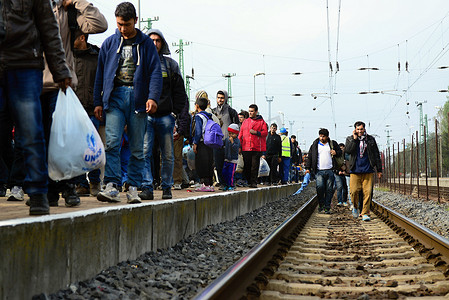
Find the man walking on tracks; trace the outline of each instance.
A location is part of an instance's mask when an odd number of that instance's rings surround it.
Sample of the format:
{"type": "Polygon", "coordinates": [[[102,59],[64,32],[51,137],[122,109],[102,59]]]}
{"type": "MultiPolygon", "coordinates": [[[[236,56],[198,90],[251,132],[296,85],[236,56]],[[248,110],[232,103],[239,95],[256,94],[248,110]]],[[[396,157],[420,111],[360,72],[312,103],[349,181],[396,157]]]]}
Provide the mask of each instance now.
{"type": "Polygon", "coordinates": [[[342,152],[336,141],[330,140],[328,130],[324,128],[319,130],[319,138],[316,139],[311,146],[308,153],[308,159],[305,166],[306,170],[306,173],[310,173],[310,169],[315,173],[316,179],[316,188],[319,205],[318,211],[321,212],[324,210],[325,214],[330,214],[331,201],[334,191],[333,187],[335,178],[333,171],[335,169],[336,163],[334,157],[342,156],[342,152]]]}
{"type": "Polygon", "coordinates": [[[350,195],[354,206],[353,215],[356,219],[359,216],[360,210],[358,206],[359,202],[359,194],[361,190],[363,193],[363,197],[362,220],[366,221],[370,221],[369,213],[374,181],[374,172],[376,172],[379,179],[382,177],[382,167],[379,150],[375,138],[367,134],[365,128],[365,123],[361,121],[357,121],[354,125],[355,128],[352,134],[346,138],[345,152],[350,154],[350,195]]]}

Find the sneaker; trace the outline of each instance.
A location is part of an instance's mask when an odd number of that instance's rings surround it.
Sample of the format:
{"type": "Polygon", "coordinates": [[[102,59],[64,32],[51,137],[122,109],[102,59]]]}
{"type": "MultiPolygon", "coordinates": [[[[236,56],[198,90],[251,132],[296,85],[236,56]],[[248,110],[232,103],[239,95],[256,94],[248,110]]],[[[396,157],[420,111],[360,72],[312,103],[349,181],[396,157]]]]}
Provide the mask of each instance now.
{"type": "Polygon", "coordinates": [[[182,183],[181,186],[182,189],[188,188],[190,185],[191,184],[186,183],[182,183]]]}
{"type": "Polygon", "coordinates": [[[233,187],[228,187],[227,191],[228,190],[229,191],[233,191],[236,189],[233,187]]]}
{"type": "Polygon", "coordinates": [[[162,199],[172,199],[172,195],[171,190],[172,189],[168,188],[163,190],[162,199]]]}
{"type": "Polygon", "coordinates": [[[318,206],[318,213],[321,213],[324,209],[322,206],[318,206]]]}
{"type": "Polygon", "coordinates": [[[359,214],[359,212],[357,208],[353,208],[352,213],[352,214],[354,218],[358,218],[359,214]]]}
{"type": "Polygon", "coordinates": [[[7,201],[24,201],[24,193],[22,187],[18,186],[14,186],[11,190],[9,194],[8,195],[7,201]]]}
{"type": "Polygon", "coordinates": [[[348,205],[348,203],[347,202],[343,202],[343,206],[347,207],[348,205]]]}
{"type": "Polygon", "coordinates": [[[109,183],[108,182],[104,191],[98,193],[97,198],[99,201],[106,202],[120,202],[120,195],[115,183],[110,182],[109,183]]]}
{"type": "Polygon", "coordinates": [[[342,206],[344,204],[342,202],[338,202],[337,205],[338,206],[342,206]]]}
{"type": "Polygon", "coordinates": [[[32,215],[45,215],[49,214],[49,206],[47,196],[46,194],[34,194],[30,195],[30,207],[29,214],[32,215]]]}
{"type": "Polygon", "coordinates": [[[81,185],[77,187],[76,188],[76,194],[80,196],[89,196],[90,194],[90,189],[87,187],[81,185]]]}
{"type": "Polygon", "coordinates": [[[89,185],[90,195],[96,197],[101,190],[101,185],[98,181],[98,183],[94,183],[92,181],[89,185]]]}
{"type": "Polygon", "coordinates": [[[349,207],[349,210],[352,211],[354,207],[352,203],[349,207]]]}
{"type": "Polygon", "coordinates": [[[137,187],[133,186],[129,186],[128,191],[126,194],[127,198],[127,203],[132,204],[134,204],[141,203],[141,199],[138,195],[137,187]]]}
{"type": "Polygon", "coordinates": [[[202,187],[202,184],[200,183],[196,183],[194,184],[193,184],[189,187],[196,189],[202,187]]]}
{"type": "Polygon", "coordinates": [[[325,214],[331,214],[331,210],[329,208],[325,208],[324,211],[325,214]]]}
{"type": "Polygon", "coordinates": [[[143,191],[138,194],[138,196],[139,196],[141,200],[153,200],[154,198],[153,191],[151,191],[151,190],[147,188],[143,188],[142,190],[143,191]]]}
{"type": "Polygon", "coordinates": [[[174,190],[181,190],[182,189],[182,185],[180,184],[174,184],[173,186],[174,190]]]}
{"type": "Polygon", "coordinates": [[[75,185],[71,184],[68,184],[64,191],[62,192],[62,196],[65,200],[65,205],[66,207],[70,207],[79,206],[80,204],[80,199],[77,194],[76,191],[75,185]]]}
{"type": "Polygon", "coordinates": [[[367,215],[363,215],[362,218],[363,221],[370,221],[371,220],[369,216],[367,215]]]}
{"type": "Polygon", "coordinates": [[[249,187],[252,188],[258,188],[257,184],[250,184],[249,187]]]}

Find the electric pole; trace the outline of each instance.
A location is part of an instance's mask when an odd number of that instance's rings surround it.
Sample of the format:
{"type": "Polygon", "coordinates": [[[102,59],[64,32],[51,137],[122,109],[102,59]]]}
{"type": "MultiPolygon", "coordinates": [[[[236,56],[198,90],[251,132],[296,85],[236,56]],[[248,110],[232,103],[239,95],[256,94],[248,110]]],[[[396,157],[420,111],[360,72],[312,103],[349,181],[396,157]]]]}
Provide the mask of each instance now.
{"type": "Polygon", "coordinates": [[[186,93],[188,98],[189,110],[190,112],[190,89],[191,91],[190,86],[190,79],[194,80],[194,70],[192,67],[192,71],[191,75],[192,73],[191,77],[190,75],[186,75],[186,93]]]}
{"type": "Polygon", "coordinates": [[[424,126],[423,111],[422,104],[425,103],[427,103],[426,99],[425,101],[421,102],[417,102],[416,100],[415,105],[416,103],[419,111],[419,135],[420,139],[419,143],[421,143],[423,139],[424,133],[425,135],[424,130],[423,131],[425,124],[424,126]]]}
{"type": "MultiPolygon", "coordinates": [[[[183,80],[185,80],[186,81],[184,69],[184,59],[183,54],[184,50],[184,46],[190,45],[190,42],[184,42],[181,38],[179,41],[179,44],[175,43],[172,43],[173,46],[178,47],[179,47],[176,51],[179,55],[179,66],[182,74],[183,80]]],[[[187,87],[186,85],[186,89],[187,91],[187,87]]]]}
{"type": "Polygon", "coordinates": [[[232,97],[231,82],[231,78],[237,75],[234,73],[230,73],[226,74],[223,74],[221,75],[227,79],[228,87],[228,91],[227,89],[228,95],[228,103],[232,108],[232,97]]]}
{"type": "MultiPolygon", "coordinates": [[[[295,123],[295,121],[289,121],[290,126],[289,130],[292,134],[293,132],[293,126],[295,123]]],[[[290,135],[291,137],[291,134],[290,135]]]]}
{"type": "MultiPolygon", "coordinates": [[[[147,18],[147,20],[144,20],[143,18],[139,21],[142,23],[146,23],[146,24],[142,30],[143,31],[145,31],[147,28],[148,30],[152,29],[152,22],[157,21],[159,20],[159,16],[156,16],[151,19],[152,18],[147,18]]],[[[140,23],[139,26],[140,28],[140,23]]]]}
{"type": "Polygon", "coordinates": [[[265,96],[269,106],[268,107],[268,123],[269,127],[271,123],[271,101],[272,103],[274,98],[272,95],[271,97],[265,96]]]}

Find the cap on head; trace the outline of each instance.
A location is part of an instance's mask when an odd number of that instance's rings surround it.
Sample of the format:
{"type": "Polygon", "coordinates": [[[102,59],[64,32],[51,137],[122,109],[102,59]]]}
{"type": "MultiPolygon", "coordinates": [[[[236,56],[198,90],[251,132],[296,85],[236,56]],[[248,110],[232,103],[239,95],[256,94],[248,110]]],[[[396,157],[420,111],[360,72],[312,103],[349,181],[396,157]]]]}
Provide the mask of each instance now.
{"type": "Polygon", "coordinates": [[[230,124],[228,127],[228,132],[235,133],[235,134],[239,134],[239,128],[237,124],[230,124]]]}
{"type": "Polygon", "coordinates": [[[287,133],[287,132],[286,128],[282,127],[280,130],[280,132],[281,134],[286,133],[287,133]]]}
{"type": "Polygon", "coordinates": [[[208,95],[206,91],[202,90],[201,90],[197,92],[195,98],[196,99],[203,98],[207,98],[205,99],[209,100],[208,97],[208,95]]]}

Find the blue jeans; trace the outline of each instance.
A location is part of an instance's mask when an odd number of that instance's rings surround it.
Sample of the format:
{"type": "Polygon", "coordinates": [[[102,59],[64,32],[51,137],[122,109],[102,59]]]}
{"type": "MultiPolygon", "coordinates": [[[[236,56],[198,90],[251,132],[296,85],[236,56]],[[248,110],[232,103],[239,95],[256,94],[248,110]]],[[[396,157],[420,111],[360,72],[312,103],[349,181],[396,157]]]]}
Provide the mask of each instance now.
{"type": "Polygon", "coordinates": [[[320,209],[330,209],[334,190],[333,189],[334,182],[335,178],[332,170],[328,169],[329,170],[320,170],[316,172],[316,188],[318,199],[320,209]]]}
{"type": "MultiPolygon", "coordinates": [[[[88,173],[89,182],[94,183],[100,183],[100,169],[96,169],[88,173]]],[[[83,175],[78,176],[73,179],[73,182],[87,188],[89,185],[85,174],[81,174],[83,175]]],[[[100,124],[100,121],[93,116],[89,116],[93,124],[97,130],[97,132],[100,124]]]]}
{"type": "Polygon", "coordinates": [[[342,175],[335,175],[335,181],[337,189],[337,195],[338,203],[342,203],[347,202],[348,196],[348,187],[346,183],[346,176],[342,175]]]}
{"type": "Polygon", "coordinates": [[[105,128],[106,134],[106,145],[105,149],[106,157],[106,161],[104,183],[114,183],[120,186],[121,180],[120,146],[125,125],[127,125],[127,132],[129,139],[129,143],[131,155],[128,166],[128,185],[139,187],[142,181],[142,172],[144,165],[143,143],[146,125],[146,112],[135,113],[134,92],[133,87],[127,86],[122,86],[114,89],[109,100],[109,108],[106,112],[106,124],[105,128]]]}
{"type": "Polygon", "coordinates": [[[291,158],[283,157],[281,159],[281,173],[280,175],[281,179],[281,183],[286,183],[289,181],[289,177],[291,165],[291,158]]]}
{"type": "MultiPolygon", "coordinates": [[[[46,149],[41,105],[39,96],[42,90],[42,70],[36,69],[24,69],[20,70],[12,70],[4,72],[0,85],[0,115],[7,113],[11,114],[15,122],[15,142],[18,147],[23,150],[24,160],[24,166],[26,170],[26,176],[24,180],[24,189],[27,194],[43,194],[47,193],[47,181],[48,175],[46,149]]],[[[0,128],[7,128],[9,124],[4,124],[3,118],[1,118],[0,128]]],[[[0,142],[4,143],[3,138],[0,142]]]]}
{"type": "Polygon", "coordinates": [[[143,177],[142,188],[148,189],[153,192],[153,172],[154,168],[159,167],[153,164],[153,145],[155,137],[157,136],[161,151],[162,162],[161,171],[161,186],[163,190],[170,189],[173,185],[174,154],[173,133],[175,123],[175,119],[171,114],[160,117],[156,117],[148,116],[147,121],[147,125],[144,143],[145,163],[145,167],[143,171],[143,177]]]}
{"type": "Polygon", "coordinates": [[[352,203],[349,191],[350,185],[350,176],[345,176],[346,184],[346,185],[348,188],[348,201],[349,203],[347,204],[352,205],[352,203]]]}

